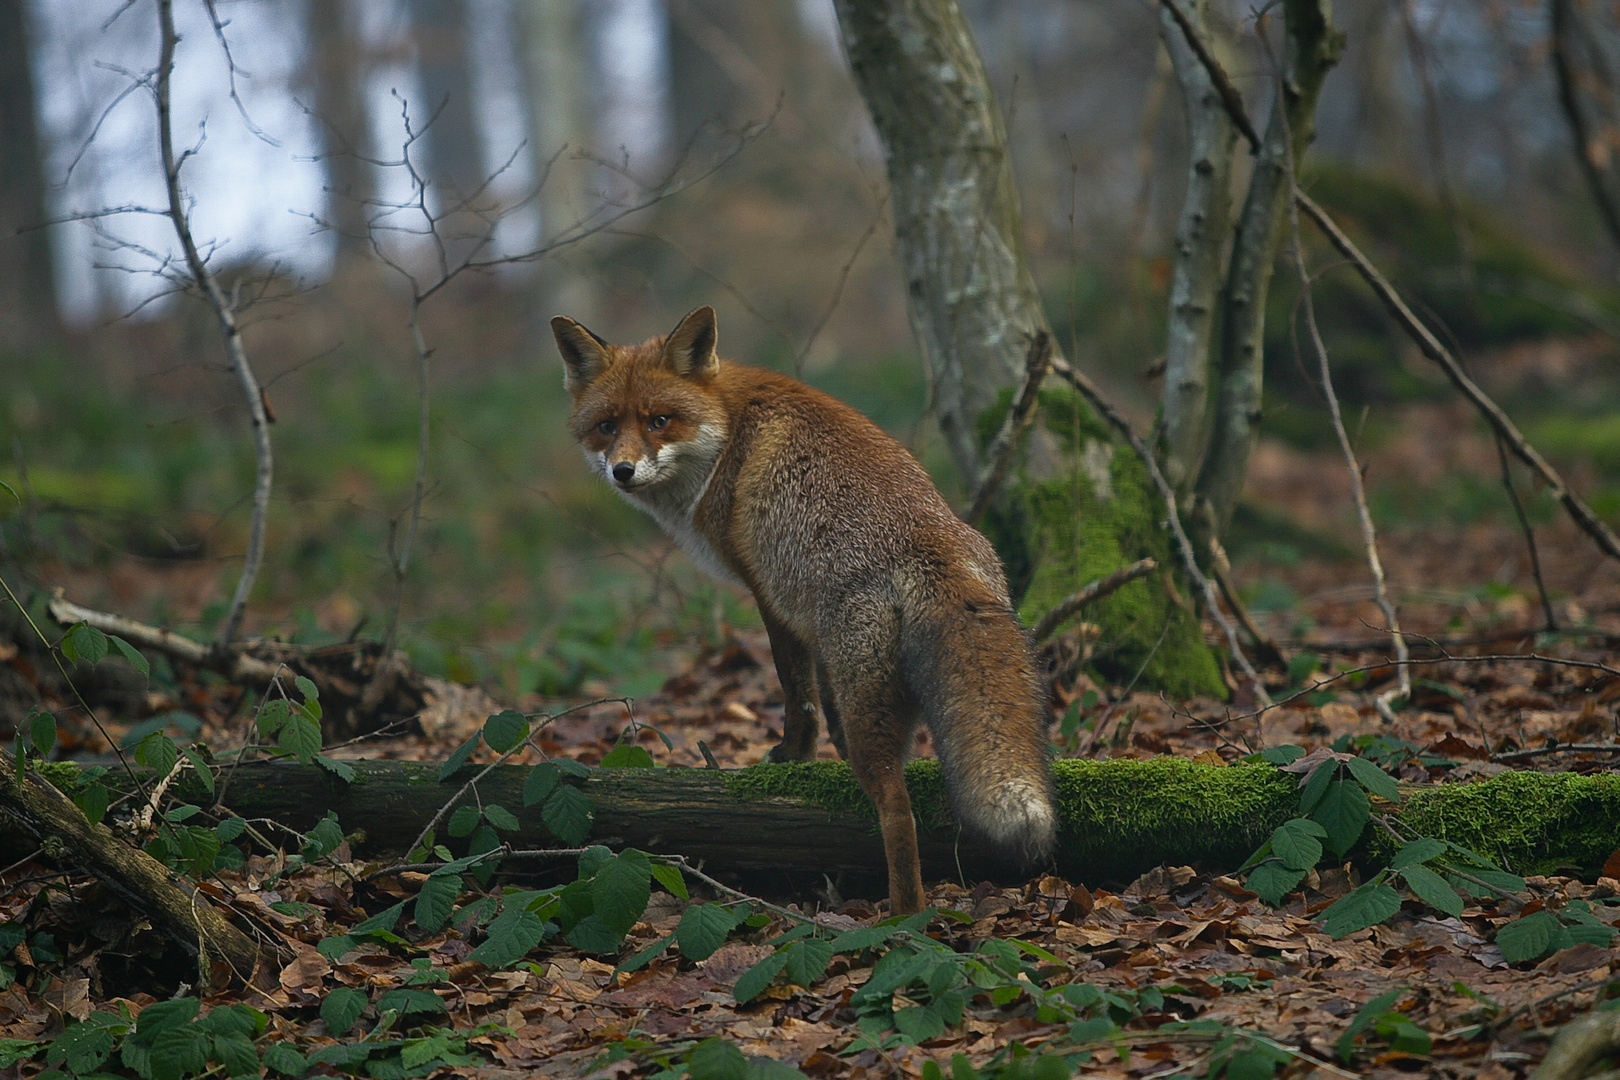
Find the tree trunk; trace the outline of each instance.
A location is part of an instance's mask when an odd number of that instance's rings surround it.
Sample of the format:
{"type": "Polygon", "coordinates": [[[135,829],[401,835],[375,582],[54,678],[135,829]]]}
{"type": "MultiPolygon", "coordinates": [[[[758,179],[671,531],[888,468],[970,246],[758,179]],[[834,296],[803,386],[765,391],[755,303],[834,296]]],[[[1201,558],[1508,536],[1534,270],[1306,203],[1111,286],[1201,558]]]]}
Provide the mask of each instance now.
{"type": "Polygon", "coordinates": [[[1159,6],[1161,34],[1181,89],[1188,125],[1189,156],[1186,191],[1175,237],[1175,253],[1170,290],[1160,448],[1166,477],[1184,505],[1196,477],[1207,431],[1211,344],[1225,269],[1231,205],[1231,179],[1236,131],[1210,74],[1190,45],[1169,4],[1178,4],[1184,15],[1210,38],[1207,0],[1162,0],[1159,6]]]}
{"type": "Polygon", "coordinates": [[[1197,495],[1203,511],[1197,514],[1198,523],[1218,535],[1226,529],[1241,492],[1261,413],[1264,366],[1263,342],[1267,295],[1291,194],[1288,172],[1290,159],[1297,164],[1314,138],[1316,102],[1326,76],[1343,48],[1343,36],[1331,23],[1328,0],[1285,0],[1284,11],[1288,55],[1234,239],[1227,279],[1219,390],[1214,410],[1210,443],[1197,483],[1197,495]]]}
{"type": "Polygon", "coordinates": [[[359,13],[353,0],[306,0],[306,80],[310,85],[322,166],[326,174],[326,205],[323,216],[337,234],[336,253],[340,264],[369,257],[371,247],[368,233],[367,202],[375,192],[371,166],[361,158],[372,155],[363,88],[371,67],[357,25],[359,13]]]}
{"type": "Polygon", "coordinates": [[[931,375],[936,414],[961,476],[971,481],[982,467],[978,420],[1021,375],[1030,337],[1038,330],[1050,330],[1023,248],[1021,213],[1001,115],[967,21],[954,0],[835,0],[850,64],[886,152],[897,244],[906,282],[911,323],[931,375]]]}
{"type": "Polygon", "coordinates": [[[54,255],[48,231],[40,226],[49,218],[46,200],[43,150],[38,131],[26,0],[0,0],[0,344],[6,350],[30,350],[56,342],[60,333],[55,293],[54,255]]]}
{"type": "Polygon", "coordinates": [[[468,14],[467,0],[411,0],[411,10],[418,53],[418,69],[425,100],[411,103],[413,131],[425,132],[419,166],[433,189],[429,204],[441,215],[457,207],[474,192],[484,175],[481,147],[473,106],[467,44],[468,14]]]}
{"type": "MultiPolygon", "coordinates": [[[[966,20],[955,0],[837,0],[836,6],[852,70],[885,147],[897,246],[906,280],[911,321],[931,377],[933,405],[961,475],[969,486],[981,473],[984,450],[1023,375],[1031,336],[1049,328],[1023,247],[1020,211],[1001,116],[966,20]]],[[[1114,443],[1114,435],[1076,394],[1052,387],[1041,391],[1040,417],[1025,440],[1024,462],[979,524],[1001,554],[1020,614],[1029,624],[1083,585],[1149,556],[1164,568],[1176,567],[1162,522],[1165,510],[1140,460],[1114,443]]],[[[1103,648],[1094,653],[1095,667],[1107,677],[1140,682],[1182,696],[1226,694],[1225,686],[1186,594],[1161,576],[1130,583],[1089,610],[1088,619],[1102,627],[1103,648]]]]}

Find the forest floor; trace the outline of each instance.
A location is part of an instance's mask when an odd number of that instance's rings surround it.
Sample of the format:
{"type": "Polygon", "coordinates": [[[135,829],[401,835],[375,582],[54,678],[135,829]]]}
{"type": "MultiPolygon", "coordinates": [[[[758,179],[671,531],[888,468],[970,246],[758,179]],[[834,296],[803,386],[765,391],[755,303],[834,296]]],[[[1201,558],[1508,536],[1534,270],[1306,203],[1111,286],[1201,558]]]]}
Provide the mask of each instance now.
{"type": "MultiPolygon", "coordinates": [[[[959,915],[935,917],[925,933],[961,953],[999,937],[1041,949],[1025,976],[1048,987],[1089,984],[1106,994],[1119,1031],[1073,1060],[1085,1076],[1247,1075],[1221,1039],[1240,1028],[1293,1048],[1278,1075],[1523,1078],[1545,1052],[1552,1030],[1620,990],[1614,951],[1583,943],[1534,963],[1509,964],[1492,942],[1494,930],[1524,909],[1518,901],[1471,899],[1458,918],[1412,903],[1385,923],[1334,941],[1312,917],[1360,880],[1352,866],[1317,870],[1278,909],[1266,906],[1223,867],[1162,867],[1134,881],[933,882],[928,902],[959,915]],[[1348,1041],[1340,1042],[1366,1004],[1395,991],[1348,1041]]],[[[1251,687],[1227,700],[1172,701],[1144,689],[1081,682],[1060,692],[1054,737],[1068,754],[1141,758],[1167,754],[1225,763],[1279,744],[1358,750],[1404,782],[1460,782],[1512,770],[1611,771],[1620,753],[1620,680],[1610,669],[1620,643],[1620,569],[1559,518],[1535,530],[1545,605],[1518,525],[1488,517],[1473,525],[1415,525],[1387,530],[1380,545],[1414,658],[1412,699],[1387,723],[1374,704],[1397,676],[1364,561],[1264,549],[1237,562],[1236,579],[1290,662],[1266,673],[1275,708],[1260,712],[1251,687]]],[[[1070,1023],[1041,1013],[1029,997],[973,996],[959,1022],[919,1039],[870,1038],[851,1002],[874,972],[875,952],[840,954],[808,987],[779,981],[742,1006],[730,989],[792,922],[774,913],[697,963],[668,952],[632,974],[614,965],[677,927],[684,905],[658,892],[615,956],[588,953],[552,939],[507,971],[465,963],[472,945],[452,929],[324,957],[313,945],[415,892],[405,878],[376,879],[342,847],[326,862],[294,870],[266,856],[214,876],[210,889],[271,926],[298,958],[256,988],[212,994],[205,1004],[246,1003],[268,1014],[269,1034],[312,1054],[340,1042],[319,1004],[337,986],[376,992],[425,985],[444,1003],[443,1039],[414,1060],[448,1076],[681,1076],[686,1047],[712,1035],[816,1077],[914,1076],[961,1053],[977,1067],[1004,1068],[1021,1050],[1059,1044],[1070,1023]]],[[[98,887],[29,860],[4,869],[0,896],[0,1040],[44,1041],[93,1010],[140,1009],[175,991],[181,978],[153,974],[149,935],[129,920],[85,918],[98,887]]],[[[535,698],[509,704],[550,718],[539,743],[545,754],[596,763],[631,734],[663,766],[757,764],[781,733],[781,693],[762,631],[724,628],[720,642],[634,705],[615,699],[611,679],[564,700],[535,698]]],[[[1263,450],[1255,462],[1256,485],[1296,520],[1359,551],[1336,473],[1316,458],[1263,450]]],[[[226,683],[184,675],[173,689],[149,692],[139,711],[105,717],[114,734],[147,716],[182,707],[203,722],[189,737],[222,754],[243,737],[243,701],[226,683]]],[[[839,932],[877,924],[886,905],[828,882],[819,896],[768,897],[839,932]]],[[[1620,925],[1620,881],[1538,876],[1528,882],[1532,906],[1587,900],[1602,921],[1620,925]]],[[[431,761],[446,758],[467,732],[373,740],[343,753],[431,761]]],[[[1386,447],[1374,470],[1425,460],[1424,445],[1386,447]]],[[[97,740],[63,720],[65,742],[93,752],[97,740]]],[[[364,1053],[345,1067],[339,1054],[315,1071],[362,1067],[364,1053]]],[[[42,1063],[21,1056],[17,1075],[32,1076],[42,1063]]]]}

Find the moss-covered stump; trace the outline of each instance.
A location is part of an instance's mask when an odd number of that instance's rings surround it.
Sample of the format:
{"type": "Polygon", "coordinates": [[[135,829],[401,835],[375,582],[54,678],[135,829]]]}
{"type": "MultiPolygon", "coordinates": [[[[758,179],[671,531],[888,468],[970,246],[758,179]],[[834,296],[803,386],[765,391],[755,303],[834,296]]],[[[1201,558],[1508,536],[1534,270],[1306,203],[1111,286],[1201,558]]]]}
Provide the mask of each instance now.
{"type": "MultiPolygon", "coordinates": [[[[1087,608],[1085,617],[1102,629],[1093,664],[1108,681],[1127,682],[1140,675],[1140,684],[1182,697],[1227,695],[1218,665],[1205,639],[1164,524],[1166,511],[1142,462],[1129,449],[1115,444],[1111,433],[1074,392],[1061,387],[1041,391],[1038,421],[1045,436],[1055,440],[1068,467],[1050,475],[1035,475],[1025,467],[1007,482],[1004,497],[979,524],[1003,558],[1019,612],[1029,626],[1080,587],[1147,556],[1155,559],[1177,583],[1172,591],[1162,573],[1128,584],[1087,608]]],[[[980,418],[986,432],[995,432],[1006,406],[980,418]]]]}
{"type": "MultiPolygon", "coordinates": [[[[811,888],[824,874],[882,886],[885,861],[873,811],[845,763],[824,761],[722,770],[666,769],[596,769],[580,784],[595,806],[591,842],[688,856],[731,878],[811,888]]],[[[1213,766],[1175,757],[1136,761],[1057,761],[1054,766],[1060,817],[1060,841],[1052,869],[1068,879],[1094,884],[1126,882],[1154,866],[1197,863],[1212,871],[1235,869],[1280,823],[1298,812],[1298,778],[1264,765],[1213,766]]],[[[1410,790],[1398,815],[1404,831],[1453,841],[1522,874],[1574,869],[1591,876],[1620,845],[1620,777],[1516,772],[1492,780],[1410,790]]],[[[223,799],[232,812],[308,830],[331,809],[363,857],[401,854],[472,773],[470,768],[441,783],[434,763],[356,761],[356,781],[347,785],[321,768],[279,763],[246,764],[230,772],[223,799]]],[[[1017,879],[1014,872],[958,836],[936,761],[914,761],[907,768],[926,879],[1017,879]]],[[[558,847],[536,808],[523,808],[521,792],[528,768],[502,765],[479,783],[480,800],[513,810],[522,829],[504,838],[519,847],[558,847]]],[[[1372,862],[1388,859],[1382,831],[1368,830],[1372,862]]]]}

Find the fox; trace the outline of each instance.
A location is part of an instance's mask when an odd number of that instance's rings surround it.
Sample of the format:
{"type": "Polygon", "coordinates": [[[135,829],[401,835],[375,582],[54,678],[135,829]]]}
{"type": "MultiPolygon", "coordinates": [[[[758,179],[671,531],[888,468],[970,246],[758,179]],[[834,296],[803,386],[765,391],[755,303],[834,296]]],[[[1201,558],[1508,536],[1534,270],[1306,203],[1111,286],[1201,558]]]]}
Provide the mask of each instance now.
{"type": "Polygon", "coordinates": [[[830,737],[877,811],[887,865],[890,911],[915,914],[925,903],[917,836],[903,770],[919,721],[929,726],[956,818],[969,838],[1026,869],[1051,857],[1057,821],[1046,737],[1047,706],[1029,641],[1013,609],[1002,564],[988,539],[954,514],[923,468],[905,447],[852,407],[785,374],[719,359],[715,309],[703,305],[684,317],[670,334],[616,346],[564,315],[551,320],[572,404],[568,425],[591,466],[627,501],[648,513],[705,571],[751,590],[767,633],[784,696],[783,735],[770,761],[814,759],[823,716],[830,737]]]}

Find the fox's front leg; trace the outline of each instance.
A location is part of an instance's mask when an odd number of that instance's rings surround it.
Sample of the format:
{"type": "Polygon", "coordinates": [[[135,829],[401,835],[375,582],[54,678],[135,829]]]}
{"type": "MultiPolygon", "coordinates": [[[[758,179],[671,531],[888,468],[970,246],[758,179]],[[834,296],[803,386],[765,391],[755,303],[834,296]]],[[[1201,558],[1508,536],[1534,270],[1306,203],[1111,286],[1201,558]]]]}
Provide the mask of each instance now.
{"type": "Polygon", "coordinates": [[[807,646],[761,606],[761,614],[770,639],[774,659],[785,698],[782,741],[769,752],[768,760],[778,762],[814,759],[816,753],[819,728],[814,656],[807,646]]]}

